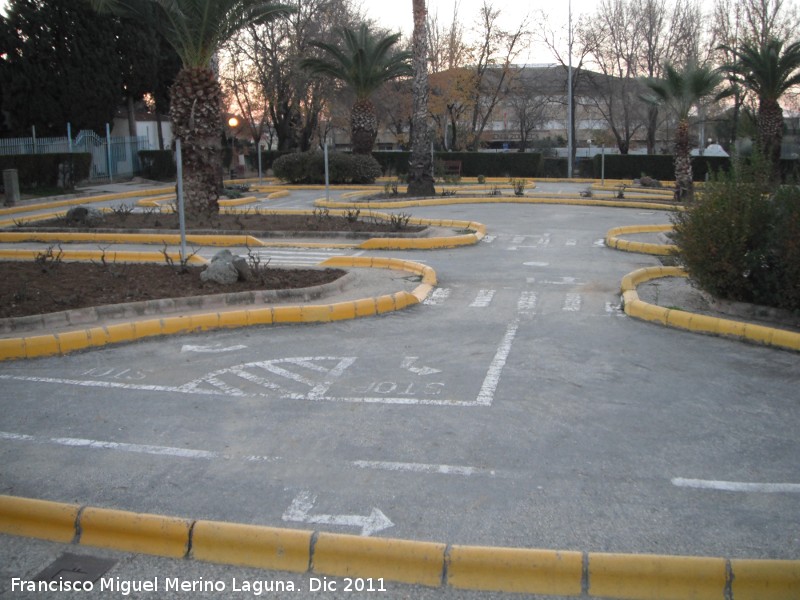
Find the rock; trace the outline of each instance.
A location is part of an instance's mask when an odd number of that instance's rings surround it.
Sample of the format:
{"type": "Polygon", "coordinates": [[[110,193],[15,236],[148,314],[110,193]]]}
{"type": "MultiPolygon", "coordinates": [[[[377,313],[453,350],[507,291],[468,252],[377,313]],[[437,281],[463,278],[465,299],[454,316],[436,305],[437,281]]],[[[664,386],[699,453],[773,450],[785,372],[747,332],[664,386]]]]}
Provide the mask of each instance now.
{"type": "Polygon", "coordinates": [[[639,184],[643,187],[657,188],[661,188],[662,186],[661,182],[648,176],[644,176],[639,180],[639,184]]]}
{"type": "Polygon", "coordinates": [[[80,206],[76,206],[69,209],[66,214],[65,217],[67,224],[71,224],[82,225],[91,227],[103,222],[104,216],[102,212],[95,208],[80,206]]]}
{"type": "Polygon", "coordinates": [[[252,275],[246,260],[242,257],[233,255],[229,250],[225,249],[220,251],[213,256],[209,265],[200,275],[202,281],[209,281],[224,285],[230,285],[241,279],[244,280],[250,279],[252,275]]]}

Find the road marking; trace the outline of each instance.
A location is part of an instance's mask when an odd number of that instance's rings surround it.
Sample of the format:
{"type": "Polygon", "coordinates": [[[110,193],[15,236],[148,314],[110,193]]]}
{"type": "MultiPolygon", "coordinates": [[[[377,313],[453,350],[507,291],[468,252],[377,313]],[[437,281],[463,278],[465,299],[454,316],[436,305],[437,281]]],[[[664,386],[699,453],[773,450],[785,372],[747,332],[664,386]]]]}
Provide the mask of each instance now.
{"type": "Polygon", "coordinates": [[[562,305],[562,310],[572,312],[576,312],[580,311],[581,306],[582,302],[582,298],[580,294],[576,293],[568,293],[565,297],[563,307],[562,305]]]}
{"type": "Polygon", "coordinates": [[[105,450],[112,450],[133,453],[205,460],[238,458],[245,461],[266,462],[280,461],[280,457],[256,456],[247,456],[235,457],[217,452],[195,449],[126,443],[76,438],[40,438],[24,434],[18,434],[6,432],[0,432],[0,439],[31,442],[35,443],[71,447],[76,447],[105,450]]]}
{"type": "Polygon", "coordinates": [[[468,477],[477,474],[487,474],[491,476],[495,475],[494,471],[474,467],[451,465],[400,462],[382,461],[370,461],[358,460],[351,463],[356,467],[364,469],[411,472],[416,473],[427,473],[464,476],[468,477]]]}
{"type": "Polygon", "coordinates": [[[403,362],[401,364],[401,368],[406,369],[413,373],[423,376],[443,372],[439,369],[425,366],[421,367],[414,367],[413,364],[420,358],[413,356],[409,356],[404,358],[403,362]]]}
{"type": "Polygon", "coordinates": [[[491,243],[495,240],[497,236],[495,235],[485,235],[483,239],[482,238],[482,242],[487,243],[491,243]]]}
{"type": "Polygon", "coordinates": [[[790,483],[755,483],[680,478],[672,478],[671,483],[678,487],[738,492],[763,493],[800,493],[800,484],[790,483]]]}
{"type": "Polygon", "coordinates": [[[218,343],[214,345],[183,345],[181,348],[181,352],[213,353],[221,353],[239,350],[248,348],[246,345],[237,345],[225,347],[221,347],[218,343]]]}
{"type": "Polygon", "coordinates": [[[506,362],[519,326],[519,320],[514,320],[509,325],[499,345],[485,377],[480,391],[477,398],[477,404],[487,406],[492,404],[495,392],[499,383],[501,374],[506,362]]]}
{"type": "Polygon", "coordinates": [[[526,266],[541,267],[545,267],[549,266],[549,262],[542,262],[532,261],[530,262],[524,262],[523,265],[526,266]]]}
{"type": "Polygon", "coordinates": [[[491,289],[481,289],[469,307],[484,308],[489,306],[497,290],[491,289]]]}
{"type": "Polygon", "coordinates": [[[423,304],[428,305],[440,305],[450,296],[451,292],[451,288],[436,288],[423,302],[423,304]]]}
{"type": "Polygon", "coordinates": [[[517,303],[517,311],[523,314],[534,314],[537,302],[537,293],[532,291],[523,291],[517,303]]]}
{"type": "Polygon", "coordinates": [[[599,240],[594,241],[593,246],[596,247],[604,247],[606,246],[605,239],[603,238],[597,239],[599,240]]]}
{"type": "Polygon", "coordinates": [[[575,285],[579,283],[578,279],[574,277],[562,277],[556,280],[549,280],[541,281],[542,284],[555,285],[575,285]]]}
{"type": "Polygon", "coordinates": [[[573,239],[568,239],[565,244],[565,246],[577,246],[577,240],[573,239]]]}
{"type": "Polygon", "coordinates": [[[310,513],[316,500],[316,496],[307,491],[301,491],[294,499],[289,507],[282,516],[282,521],[353,527],[361,529],[361,536],[368,536],[394,526],[384,513],[377,508],[373,508],[369,516],[349,515],[339,515],[325,514],[311,515],[310,513]]]}
{"type": "Polygon", "coordinates": [[[624,313],[624,309],[621,303],[615,303],[608,301],[605,304],[605,311],[607,314],[607,316],[624,317],[628,316],[624,313]]]}

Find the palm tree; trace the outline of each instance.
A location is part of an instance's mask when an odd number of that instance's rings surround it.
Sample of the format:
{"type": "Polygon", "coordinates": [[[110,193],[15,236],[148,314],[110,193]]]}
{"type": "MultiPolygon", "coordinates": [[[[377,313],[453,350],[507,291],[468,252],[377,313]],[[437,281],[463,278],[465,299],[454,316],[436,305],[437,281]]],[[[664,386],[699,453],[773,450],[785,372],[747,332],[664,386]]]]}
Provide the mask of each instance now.
{"type": "Polygon", "coordinates": [[[182,66],[170,91],[171,97],[170,117],[174,136],[182,141],[184,185],[187,214],[201,218],[209,218],[218,212],[219,182],[221,170],[222,92],[212,66],[212,61],[219,47],[245,26],[263,22],[289,13],[292,9],[281,5],[254,0],[91,0],[96,9],[120,14],[127,13],[146,19],[159,30],[181,59],[182,66]]]}
{"type": "Polygon", "coordinates": [[[369,97],[386,82],[395,78],[412,74],[409,64],[410,53],[405,51],[392,53],[392,48],[400,39],[400,34],[378,36],[372,33],[366,25],[361,25],[357,31],[349,28],[340,29],[345,49],[320,41],[311,42],[313,46],[323,51],[326,56],[322,58],[305,58],[299,65],[314,74],[323,74],[339,80],[352,89],[357,98],[351,110],[351,138],[353,153],[360,154],[370,154],[377,135],[377,120],[374,106],[369,97]]]}
{"type": "MultiPolygon", "coordinates": [[[[719,72],[710,68],[690,63],[681,71],[670,65],[665,65],[664,79],[648,80],[646,83],[654,95],[644,99],[654,104],[665,104],[676,114],[678,121],[675,136],[674,156],[675,174],[675,201],[691,201],[693,197],[693,178],[690,153],[689,116],[691,110],[705,98],[712,95],[723,79],[719,72]]],[[[725,96],[727,92],[715,95],[715,101],[725,96]]]]}
{"type": "Polygon", "coordinates": [[[719,46],[734,56],[735,62],[722,67],[731,74],[734,81],[753,93],[758,99],[757,132],[757,144],[762,154],[770,161],[774,176],[779,176],[781,148],[783,135],[783,110],[779,103],[780,98],[791,88],[800,82],[800,41],[792,43],[785,47],[782,41],[773,38],[762,44],[747,42],[736,48],[728,46],[719,46]]]}
{"type": "Polygon", "coordinates": [[[430,148],[430,130],[428,120],[428,95],[429,91],[427,69],[428,34],[426,24],[426,9],[425,0],[413,0],[412,4],[414,28],[413,33],[413,64],[414,78],[412,87],[413,93],[412,137],[411,144],[412,153],[410,162],[408,192],[408,196],[433,196],[435,192],[433,172],[433,163],[430,148]]]}

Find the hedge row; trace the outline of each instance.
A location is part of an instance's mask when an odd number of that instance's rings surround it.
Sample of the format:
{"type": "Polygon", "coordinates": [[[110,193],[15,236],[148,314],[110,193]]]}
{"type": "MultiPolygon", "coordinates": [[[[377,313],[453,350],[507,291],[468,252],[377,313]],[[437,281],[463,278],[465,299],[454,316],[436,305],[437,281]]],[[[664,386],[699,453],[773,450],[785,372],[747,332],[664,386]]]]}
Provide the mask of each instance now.
{"type": "Polygon", "coordinates": [[[143,176],[148,179],[159,180],[170,180],[176,177],[177,170],[174,155],[172,150],[147,150],[138,152],[143,176]]]}
{"type": "Polygon", "coordinates": [[[22,189],[33,189],[41,187],[72,189],[77,182],[88,179],[90,170],[92,157],[90,153],[54,153],[48,154],[0,155],[0,170],[17,169],[19,184],[22,189]]]}
{"type": "MultiPolygon", "coordinates": [[[[290,183],[313,184],[325,183],[324,154],[318,150],[313,152],[287,154],[275,159],[272,166],[275,176],[290,183]]],[[[381,174],[381,168],[375,159],[367,155],[334,152],[329,154],[328,161],[329,182],[332,184],[343,183],[365,184],[374,182],[381,174]]]]}
{"type": "MultiPolygon", "coordinates": [[[[476,152],[434,152],[434,158],[436,162],[442,161],[446,162],[457,161],[461,162],[461,176],[474,177],[481,175],[488,177],[540,177],[543,171],[542,158],[541,153],[522,153],[510,152],[506,153],[476,152]]],[[[407,175],[411,152],[373,152],[373,155],[380,164],[385,175],[407,175]]]]}

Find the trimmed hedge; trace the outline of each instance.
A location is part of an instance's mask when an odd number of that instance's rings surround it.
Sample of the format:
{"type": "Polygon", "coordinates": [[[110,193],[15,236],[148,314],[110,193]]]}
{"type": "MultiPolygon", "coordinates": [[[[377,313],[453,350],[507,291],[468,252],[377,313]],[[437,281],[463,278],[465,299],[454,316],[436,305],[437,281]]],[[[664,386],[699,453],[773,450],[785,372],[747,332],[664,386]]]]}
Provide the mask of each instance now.
{"type": "Polygon", "coordinates": [[[41,187],[72,189],[77,182],[88,179],[91,166],[92,157],[90,153],[52,153],[46,154],[0,155],[0,170],[17,169],[20,187],[24,189],[33,189],[41,187]]]}
{"type": "Polygon", "coordinates": [[[158,180],[168,180],[176,178],[177,170],[172,150],[147,150],[138,152],[143,176],[149,179],[158,180]]]}
{"type": "MultiPolygon", "coordinates": [[[[275,176],[290,183],[317,184],[325,183],[324,157],[323,153],[318,151],[286,154],[275,159],[272,166],[275,176]]],[[[328,154],[329,180],[331,184],[349,183],[360,184],[373,183],[381,174],[381,168],[377,161],[370,156],[336,152],[328,154]]]]}
{"type": "MultiPolygon", "coordinates": [[[[475,177],[482,175],[489,177],[541,177],[543,172],[542,153],[499,152],[434,152],[434,161],[461,161],[461,176],[468,177],[475,177]]],[[[384,174],[389,175],[403,175],[408,173],[411,152],[373,152],[373,156],[380,164],[384,174]]]]}
{"type": "MultiPolygon", "coordinates": [[[[262,165],[262,170],[264,173],[268,170],[273,168],[273,164],[276,159],[287,154],[293,154],[296,152],[290,151],[266,150],[261,152],[262,165]]],[[[251,152],[245,157],[249,168],[252,170],[257,171],[258,167],[258,152],[251,152]]]]}

